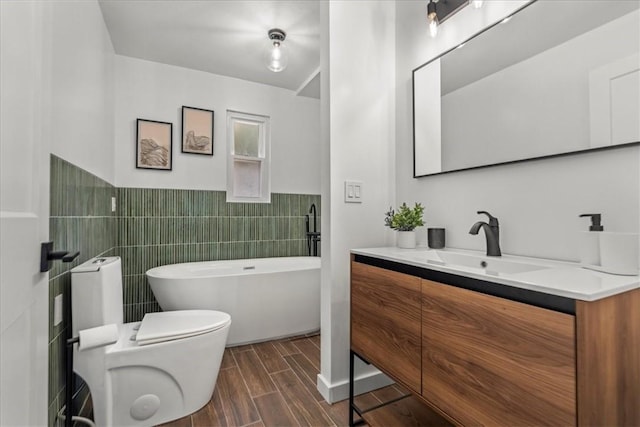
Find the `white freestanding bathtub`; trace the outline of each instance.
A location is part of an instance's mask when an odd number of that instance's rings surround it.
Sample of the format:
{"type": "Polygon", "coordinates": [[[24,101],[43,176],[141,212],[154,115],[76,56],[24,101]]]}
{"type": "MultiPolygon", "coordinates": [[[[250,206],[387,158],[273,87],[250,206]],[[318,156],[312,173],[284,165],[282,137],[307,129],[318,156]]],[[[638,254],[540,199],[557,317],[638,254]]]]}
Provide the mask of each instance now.
{"type": "Polygon", "coordinates": [[[320,329],[320,257],[277,257],[271,258],[186,263],[161,266],[148,270],[146,274],[153,292],[163,310],[207,309],[223,311],[231,315],[232,322],[227,342],[228,346],[257,342],[316,331],[320,329]]]}

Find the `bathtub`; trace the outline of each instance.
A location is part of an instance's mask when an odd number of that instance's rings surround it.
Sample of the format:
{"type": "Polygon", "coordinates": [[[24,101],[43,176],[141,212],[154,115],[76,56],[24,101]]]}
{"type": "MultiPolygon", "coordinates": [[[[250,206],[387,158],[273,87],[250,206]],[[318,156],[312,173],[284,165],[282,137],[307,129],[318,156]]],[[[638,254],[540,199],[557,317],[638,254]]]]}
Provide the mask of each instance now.
{"type": "Polygon", "coordinates": [[[148,270],[146,275],[153,292],[163,311],[191,309],[209,309],[222,311],[230,314],[232,321],[227,344],[231,346],[251,343],[312,332],[320,329],[320,257],[283,257],[240,260],[199,262],[165,265],[148,270]]]}

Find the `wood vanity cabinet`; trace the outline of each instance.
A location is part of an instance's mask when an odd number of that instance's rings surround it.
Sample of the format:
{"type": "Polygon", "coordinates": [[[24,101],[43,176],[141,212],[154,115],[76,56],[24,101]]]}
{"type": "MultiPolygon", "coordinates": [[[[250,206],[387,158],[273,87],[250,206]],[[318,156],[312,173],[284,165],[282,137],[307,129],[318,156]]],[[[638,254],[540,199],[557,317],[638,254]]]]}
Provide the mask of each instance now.
{"type": "Polygon", "coordinates": [[[386,261],[357,261],[367,257],[351,257],[351,350],[412,391],[429,406],[455,424],[468,426],[485,425],[516,426],[640,426],[640,288],[591,302],[569,300],[571,309],[565,312],[486,293],[484,288],[473,290],[455,284],[445,284],[432,279],[433,275],[442,278],[448,275],[386,261]]]}
{"type": "Polygon", "coordinates": [[[351,346],[353,350],[363,356],[376,366],[384,366],[387,373],[418,394],[421,390],[421,365],[420,361],[421,347],[421,289],[420,278],[360,263],[353,263],[351,285],[351,346]]]}

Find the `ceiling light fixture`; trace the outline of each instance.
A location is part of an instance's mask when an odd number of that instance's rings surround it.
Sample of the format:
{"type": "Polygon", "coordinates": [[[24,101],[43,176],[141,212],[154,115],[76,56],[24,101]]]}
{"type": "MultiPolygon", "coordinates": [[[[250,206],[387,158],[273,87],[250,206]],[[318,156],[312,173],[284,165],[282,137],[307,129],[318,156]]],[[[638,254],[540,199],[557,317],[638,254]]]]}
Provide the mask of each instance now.
{"type": "Polygon", "coordinates": [[[427,20],[431,37],[436,37],[437,35],[439,26],[450,16],[456,13],[471,2],[475,8],[481,8],[483,1],[479,0],[430,0],[427,7],[427,20]]]}
{"type": "Polygon", "coordinates": [[[267,68],[274,72],[281,72],[287,67],[288,61],[288,49],[283,43],[286,37],[286,33],[282,30],[275,28],[268,31],[268,37],[270,41],[264,55],[264,61],[267,68]]]}

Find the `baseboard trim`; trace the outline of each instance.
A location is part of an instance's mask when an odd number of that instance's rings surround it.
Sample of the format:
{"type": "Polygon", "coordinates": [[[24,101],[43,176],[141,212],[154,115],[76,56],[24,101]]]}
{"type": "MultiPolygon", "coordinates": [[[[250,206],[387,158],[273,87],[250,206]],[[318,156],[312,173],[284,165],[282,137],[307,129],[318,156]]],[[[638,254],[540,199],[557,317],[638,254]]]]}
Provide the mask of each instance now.
{"type": "MultiPolygon", "coordinates": [[[[325,400],[331,404],[349,398],[349,383],[348,379],[332,383],[330,383],[320,374],[317,375],[317,389],[325,400]]],[[[356,376],[354,380],[354,394],[358,395],[393,384],[395,382],[378,370],[377,372],[371,372],[356,376]]]]}

